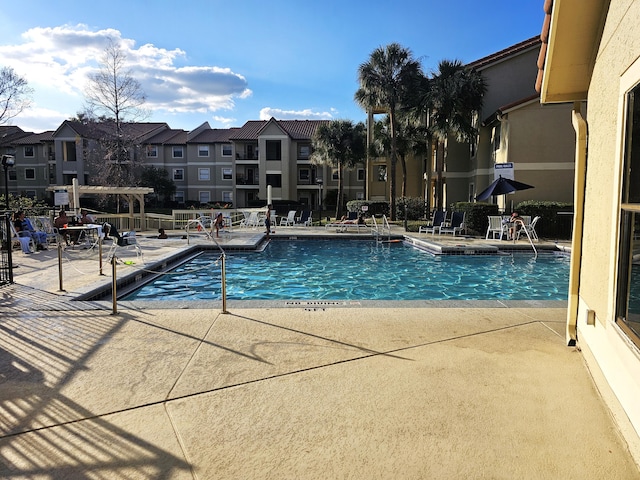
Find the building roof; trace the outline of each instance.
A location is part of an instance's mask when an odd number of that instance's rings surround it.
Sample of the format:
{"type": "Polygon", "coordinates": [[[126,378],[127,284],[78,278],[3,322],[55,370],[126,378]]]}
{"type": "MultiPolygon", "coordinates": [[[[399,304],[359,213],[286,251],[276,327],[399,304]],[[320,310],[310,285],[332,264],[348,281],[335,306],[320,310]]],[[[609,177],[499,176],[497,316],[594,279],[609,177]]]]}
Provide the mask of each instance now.
{"type": "Polygon", "coordinates": [[[541,36],[542,45],[538,61],[538,74],[535,89],[541,93],[541,103],[556,103],[581,101],[586,99],[604,24],[611,0],[562,0],[564,1],[545,0],[543,6],[545,15],[541,36]]]}
{"type": "Polygon", "coordinates": [[[493,112],[486,118],[482,122],[482,126],[487,126],[496,121],[499,115],[505,114],[524,106],[525,106],[539,100],[539,94],[535,94],[530,96],[529,96],[510,103],[500,107],[494,112],[493,112]]]}
{"type": "Polygon", "coordinates": [[[240,128],[230,134],[229,140],[257,140],[263,130],[270,122],[275,123],[293,140],[310,140],[319,125],[330,122],[327,120],[277,120],[273,118],[268,121],[264,120],[260,121],[248,121],[240,128]]]}
{"type": "Polygon", "coordinates": [[[46,131],[41,133],[35,134],[36,133],[29,134],[18,139],[13,143],[16,145],[29,145],[41,143],[46,142],[54,142],[53,131],[46,131]]]}
{"type": "Polygon", "coordinates": [[[228,143],[230,134],[234,130],[230,129],[208,129],[204,130],[194,137],[189,139],[187,143],[205,143],[209,144],[214,143],[228,143]]]}
{"type": "Polygon", "coordinates": [[[32,134],[32,132],[25,132],[19,127],[13,125],[9,126],[5,125],[6,126],[0,126],[0,146],[7,146],[11,145],[18,139],[22,137],[28,136],[32,134]]]}
{"type": "Polygon", "coordinates": [[[188,132],[184,130],[171,129],[167,129],[162,131],[157,134],[150,137],[145,140],[145,143],[153,144],[174,145],[186,145],[188,132]]]}
{"type": "Polygon", "coordinates": [[[465,66],[473,68],[480,70],[495,63],[502,61],[507,58],[528,50],[539,47],[541,43],[540,37],[536,36],[524,41],[518,43],[502,50],[472,62],[465,66]]]}

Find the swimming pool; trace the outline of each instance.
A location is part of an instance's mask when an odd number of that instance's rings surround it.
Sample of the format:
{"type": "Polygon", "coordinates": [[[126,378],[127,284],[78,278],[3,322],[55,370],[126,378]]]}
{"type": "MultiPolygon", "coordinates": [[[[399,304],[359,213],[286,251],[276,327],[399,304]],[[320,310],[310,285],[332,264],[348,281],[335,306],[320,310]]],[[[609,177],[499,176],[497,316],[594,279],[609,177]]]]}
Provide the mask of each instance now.
{"type": "MultiPolygon", "coordinates": [[[[263,253],[247,252],[227,254],[226,271],[227,299],[234,300],[546,300],[567,300],[570,257],[564,255],[544,254],[536,257],[526,254],[502,255],[449,255],[435,256],[422,250],[400,243],[377,244],[369,241],[301,240],[297,241],[271,241],[263,253]]],[[[126,296],[123,300],[221,300],[220,268],[216,263],[218,252],[206,252],[126,296]]]]}

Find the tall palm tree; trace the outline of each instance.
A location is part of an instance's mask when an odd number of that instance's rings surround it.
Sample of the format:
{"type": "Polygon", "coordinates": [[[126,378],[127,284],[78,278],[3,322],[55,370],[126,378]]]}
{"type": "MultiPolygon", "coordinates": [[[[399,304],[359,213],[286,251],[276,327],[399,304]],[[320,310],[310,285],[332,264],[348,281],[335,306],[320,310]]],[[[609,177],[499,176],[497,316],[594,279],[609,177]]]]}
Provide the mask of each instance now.
{"type": "Polygon", "coordinates": [[[443,209],[443,168],[447,158],[447,143],[450,137],[460,142],[471,141],[477,136],[478,130],[474,122],[474,114],[481,110],[483,103],[483,97],[487,88],[486,83],[481,74],[474,69],[467,68],[458,60],[442,60],[439,64],[437,73],[427,82],[423,84],[422,97],[420,103],[423,110],[429,110],[429,129],[437,143],[436,168],[437,179],[436,186],[436,202],[438,211],[443,209]]]}
{"type": "Polygon", "coordinates": [[[420,63],[413,58],[411,51],[396,43],[392,43],[384,47],[378,47],[370,55],[369,61],[361,64],[358,70],[358,75],[360,86],[354,96],[356,102],[367,111],[385,112],[389,115],[391,143],[390,151],[391,155],[391,180],[390,185],[391,219],[395,221],[396,199],[396,175],[397,153],[396,135],[397,125],[397,111],[405,105],[411,91],[415,89],[419,78],[423,76],[420,63]]]}
{"type": "Polygon", "coordinates": [[[336,218],[341,218],[343,206],[343,169],[348,168],[353,168],[359,163],[363,162],[366,156],[366,136],[364,123],[360,122],[355,125],[350,120],[334,120],[320,125],[312,136],[312,153],[309,159],[316,164],[327,164],[337,168],[338,174],[338,191],[336,211],[336,218]]]}

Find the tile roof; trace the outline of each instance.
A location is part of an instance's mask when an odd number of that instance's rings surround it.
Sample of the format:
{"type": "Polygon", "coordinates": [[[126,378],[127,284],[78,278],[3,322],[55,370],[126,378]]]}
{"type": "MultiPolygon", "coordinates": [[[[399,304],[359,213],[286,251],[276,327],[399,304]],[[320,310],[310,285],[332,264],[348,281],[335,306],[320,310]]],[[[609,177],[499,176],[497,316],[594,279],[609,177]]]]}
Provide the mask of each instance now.
{"type": "Polygon", "coordinates": [[[184,130],[169,129],[161,131],[157,134],[150,137],[146,139],[145,143],[154,144],[174,145],[185,144],[187,143],[187,138],[188,132],[184,130]]]}
{"type": "Polygon", "coordinates": [[[536,47],[540,45],[541,41],[539,35],[511,46],[507,48],[467,64],[466,66],[477,69],[482,69],[492,64],[499,62],[506,58],[536,47]]]}
{"type": "Polygon", "coordinates": [[[544,70],[547,49],[548,47],[549,35],[551,20],[551,15],[553,7],[553,0],[545,0],[544,3],[543,8],[545,15],[540,37],[541,43],[540,52],[537,63],[538,71],[535,86],[535,90],[540,93],[542,89],[542,85],[544,70]]]}
{"type": "Polygon", "coordinates": [[[53,131],[46,131],[41,133],[35,134],[30,134],[16,140],[13,144],[20,145],[30,145],[45,142],[54,142],[53,131]]]}
{"type": "Polygon", "coordinates": [[[19,127],[12,125],[8,126],[0,126],[0,145],[10,145],[16,140],[22,137],[27,136],[32,134],[32,132],[25,132],[19,127]]]}
{"type": "Polygon", "coordinates": [[[233,129],[208,129],[203,131],[193,138],[189,139],[187,143],[225,143],[230,141],[229,137],[233,129]]]}
{"type": "Polygon", "coordinates": [[[269,122],[274,122],[289,136],[294,140],[310,140],[319,125],[330,122],[327,120],[278,120],[272,119],[268,121],[249,121],[236,131],[230,134],[229,140],[257,140],[262,130],[266,127],[269,122]]]}

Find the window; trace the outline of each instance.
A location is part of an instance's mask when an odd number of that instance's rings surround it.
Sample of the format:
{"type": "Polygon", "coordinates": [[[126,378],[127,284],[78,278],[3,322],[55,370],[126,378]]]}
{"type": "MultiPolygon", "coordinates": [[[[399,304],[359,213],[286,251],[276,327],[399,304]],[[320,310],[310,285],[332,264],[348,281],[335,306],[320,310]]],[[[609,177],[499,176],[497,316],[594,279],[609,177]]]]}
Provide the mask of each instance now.
{"type": "Polygon", "coordinates": [[[222,178],[225,180],[231,180],[232,178],[232,169],[230,168],[222,168],[222,178]]]}
{"type": "Polygon", "coordinates": [[[226,203],[230,203],[233,202],[233,198],[232,193],[231,191],[223,191],[222,194],[222,201],[226,203]]]}
{"type": "Polygon", "coordinates": [[[35,180],[36,176],[35,169],[33,168],[26,168],[25,171],[25,179],[28,180],[35,180]]]}
{"type": "Polygon", "coordinates": [[[332,172],[332,180],[333,180],[337,181],[339,178],[339,173],[337,169],[333,169],[332,172]]]}
{"type": "Polygon", "coordinates": [[[198,180],[203,181],[209,181],[210,179],[210,169],[208,168],[198,168],[198,180]]]}
{"type": "Polygon", "coordinates": [[[305,184],[309,182],[310,178],[310,169],[306,168],[303,168],[299,170],[299,178],[300,182],[305,183],[305,184]]]}
{"type": "Polygon", "coordinates": [[[379,165],[377,168],[377,181],[379,181],[386,182],[387,178],[387,169],[386,165],[379,165]]]}
{"type": "Polygon", "coordinates": [[[147,145],[146,150],[146,156],[149,158],[157,158],[158,154],[158,150],[156,145],[147,145]]]}
{"type": "Polygon", "coordinates": [[[173,172],[173,180],[176,181],[180,181],[184,180],[184,169],[180,168],[181,169],[174,169],[173,172]]]}
{"type": "Polygon", "coordinates": [[[25,192],[25,196],[32,199],[36,199],[36,191],[34,190],[26,190],[25,192]]]}
{"type": "Polygon", "coordinates": [[[298,149],[298,158],[301,159],[308,159],[310,155],[310,145],[300,145],[298,149]]]}
{"type": "Polygon", "coordinates": [[[223,144],[222,147],[222,156],[231,156],[232,154],[232,148],[231,144],[223,144]]]}
{"type": "Polygon", "coordinates": [[[640,238],[640,101],[640,83],[628,93],[626,97],[627,104],[626,119],[627,130],[625,140],[622,179],[622,193],[621,200],[618,267],[616,301],[616,321],[621,328],[637,346],[640,346],[640,266],[634,262],[634,252],[638,247],[638,238],[640,238]]]}
{"type": "Polygon", "coordinates": [[[17,179],[17,173],[15,169],[10,169],[8,170],[9,176],[9,180],[12,181],[16,181],[17,179]]]}
{"type": "Polygon", "coordinates": [[[198,145],[198,157],[209,157],[209,145],[198,145]]]}
{"type": "Polygon", "coordinates": [[[210,196],[210,191],[199,191],[199,201],[201,204],[205,204],[210,202],[211,194],[210,196]]]}
{"type": "Polygon", "coordinates": [[[281,188],[282,186],[281,178],[281,174],[267,174],[266,177],[266,181],[267,185],[271,185],[272,187],[281,188]]]}
{"type": "Polygon", "coordinates": [[[365,170],[362,168],[358,168],[357,171],[357,180],[360,181],[364,181],[365,179],[365,170]]]}
{"type": "Polygon", "coordinates": [[[364,192],[357,192],[356,195],[356,199],[359,200],[364,200],[364,192]]]}
{"type": "Polygon", "coordinates": [[[24,157],[34,157],[35,155],[34,147],[32,146],[24,146],[24,157]]]}
{"type": "Polygon", "coordinates": [[[181,146],[173,146],[172,149],[172,157],[175,158],[183,158],[183,147],[181,146]]]}
{"type": "Polygon", "coordinates": [[[281,161],[281,141],[277,140],[266,140],[266,160],[270,160],[281,161]]]}
{"type": "Polygon", "coordinates": [[[183,204],[185,203],[184,196],[184,192],[182,191],[176,191],[174,195],[174,201],[178,203],[179,204],[183,204]]]}

